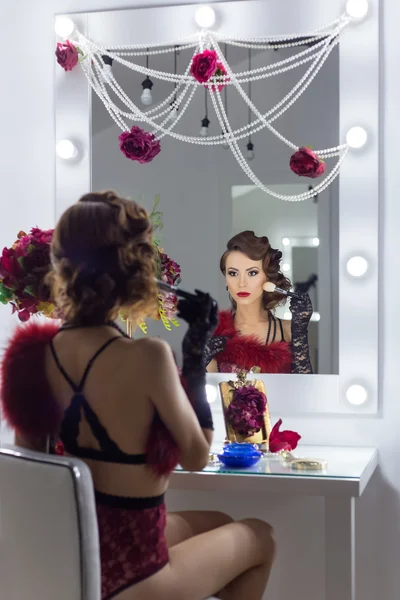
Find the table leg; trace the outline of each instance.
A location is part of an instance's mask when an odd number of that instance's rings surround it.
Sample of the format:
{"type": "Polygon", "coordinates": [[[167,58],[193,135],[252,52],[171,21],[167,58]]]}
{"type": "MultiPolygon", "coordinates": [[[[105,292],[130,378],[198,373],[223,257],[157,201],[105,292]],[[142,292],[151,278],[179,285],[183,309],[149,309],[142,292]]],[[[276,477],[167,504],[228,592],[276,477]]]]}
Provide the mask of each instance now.
{"type": "Polygon", "coordinates": [[[325,497],[325,500],[325,580],[325,600],[356,600],[355,577],[355,498],[343,497],[325,497]]]}

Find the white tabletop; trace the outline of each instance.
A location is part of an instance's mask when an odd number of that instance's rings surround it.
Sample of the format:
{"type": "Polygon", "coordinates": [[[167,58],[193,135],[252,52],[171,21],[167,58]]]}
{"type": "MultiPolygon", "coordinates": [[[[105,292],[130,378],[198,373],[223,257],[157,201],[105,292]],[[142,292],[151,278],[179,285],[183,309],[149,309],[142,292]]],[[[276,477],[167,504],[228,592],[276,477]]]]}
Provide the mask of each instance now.
{"type": "Polygon", "coordinates": [[[378,464],[378,451],[373,448],[319,446],[299,446],[292,454],[299,458],[321,459],[326,462],[326,468],[321,471],[295,471],[285,462],[277,456],[262,458],[255,466],[244,469],[227,468],[221,464],[209,465],[201,472],[192,473],[179,469],[172,475],[170,489],[217,490],[238,491],[242,489],[248,492],[283,493],[289,493],[307,496],[325,496],[338,495],[352,497],[360,497],[378,464]]]}

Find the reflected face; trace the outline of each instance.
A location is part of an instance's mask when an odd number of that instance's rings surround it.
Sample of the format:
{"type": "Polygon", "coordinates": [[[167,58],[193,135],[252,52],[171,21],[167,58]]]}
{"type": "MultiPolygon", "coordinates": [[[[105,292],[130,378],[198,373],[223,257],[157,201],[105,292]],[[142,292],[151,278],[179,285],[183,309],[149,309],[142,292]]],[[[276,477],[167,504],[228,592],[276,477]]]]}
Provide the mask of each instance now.
{"type": "Polygon", "coordinates": [[[239,305],[248,305],[260,299],[263,294],[263,284],[268,280],[262,268],[262,261],[256,261],[251,259],[243,253],[238,251],[231,251],[227,257],[226,264],[226,283],[230,294],[233,299],[239,305]]]}

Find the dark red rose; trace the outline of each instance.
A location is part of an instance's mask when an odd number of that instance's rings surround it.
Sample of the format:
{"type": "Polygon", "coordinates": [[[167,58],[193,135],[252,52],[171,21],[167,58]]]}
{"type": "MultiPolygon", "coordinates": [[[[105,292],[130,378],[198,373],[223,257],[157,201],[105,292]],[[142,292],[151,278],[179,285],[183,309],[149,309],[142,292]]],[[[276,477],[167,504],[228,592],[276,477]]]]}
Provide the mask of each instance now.
{"type": "Polygon", "coordinates": [[[160,142],[156,140],[154,135],[144,131],[139,127],[133,126],[130,131],[123,132],[119,137],[119,141],[120,149],[125,156],[129,159],[144,164],[151,162],[154,158],[161,151],[160,142]]]}
{"type": "Polygon", "coordinates": [[[296,432],[288,430],[283,431],[279,431],[280,427],[282,424],[282,419],[280,419],[274,426],[270,434],[268,441],[269,451],[275,453],[284,450],[290,451],[294,450],[297,446],[298,442],[302,437],[296,432]]]}
{"type": "MultiPolygon", "coordinates": [[[[216,69],[213,75],[213,81],[214,81],[216,77],[222,77],[227,75],[227,72],[224,66],[221,62],[217,62],[216,69]]],[[[217,88],[219,92],[220,91],[226,86],[226,80],[225,82],[221,82],[216,85],[211,86],[211,90],[215,92],[217,88]]]]}
{"type": "Polygon", "coordinates": [[[55,52],[58,64],[66,71],[71,71],[75,67],[78,62],[79,57],[77,48],[67,39],[64,43],[58,42],[57,45],[56,52],[55,52]]]}
{"type": "Polygon", "coordinates": [[[190,71],[193,77],[200,83],[206,83],[214,74],[216,70],[217,66],[217,53],[213,50],[204,50],[203,52],[198,54],[193,57],[191,65],[190,71]]]}
{"type": "Polygon", "coordinates": [[[312,178],[316,178],[322,175],[325,171],[326,167],[325,162],[320,159],[310,148],[302,147],[291,156],[290,161],[290,169],[296,174],[300,176],[312,178]]]}
{"type": "Polygon", "coordinates": [[[259,391],[253,386],[244,386],[235,390],[233,399],[228,407],[226,416],[234,430],[240,435],[248,437],[261,430],[264,420],[264,415],[266,407],[266,398],[264,393],[259,391]]]}
{"type": "Polygon", "coordinates": [[[4,248],[0,260],[0,273],[5,279],[7,276],[16,277],[21,274],[22,270],[21,266],[18,260],[17,254],[13,248],[4,248]]]}

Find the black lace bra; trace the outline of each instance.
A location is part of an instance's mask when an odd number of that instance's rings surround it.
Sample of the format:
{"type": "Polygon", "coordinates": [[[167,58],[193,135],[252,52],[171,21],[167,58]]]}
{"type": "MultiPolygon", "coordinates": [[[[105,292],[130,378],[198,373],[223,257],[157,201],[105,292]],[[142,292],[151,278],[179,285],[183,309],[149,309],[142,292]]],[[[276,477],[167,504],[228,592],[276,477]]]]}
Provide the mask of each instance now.
{"type": "MultiPolygon", "coordinates": [[[[78,385],[73,381],[61,364],[54,347],[53,341],[50,342],[50,348],[56,364],[61,373],[72,389],[74,394],[71,403],[65,411],[60,433],[60,437],[66,452],[77,457],[113,463],[140,465],[147,463],[147,454],[129,454],[122,451],[117,444],[113,441],[86,399],[83,390],[86,380],[95,361],[100,354],[117,339],[122,339],[119,335],[107,340],[95,353],[88,363],[81,379],[78,385]],[[94,436],[100,445],[100,449],[84,447],[78,445],[79,428],[81,419],[82,411],[89,426],[94,436]]],[[[60,330],[72,329],[70,326],[64,326],[60,330]]],[[[120,331],[117,326],[109,324],[114,327],[120,331]]]]}

